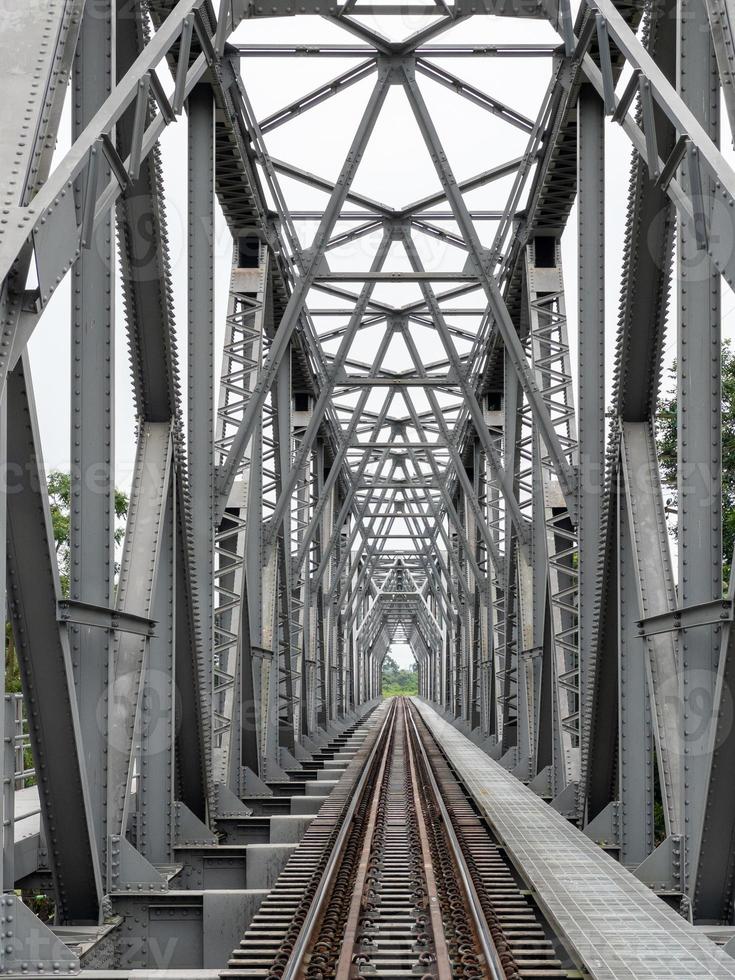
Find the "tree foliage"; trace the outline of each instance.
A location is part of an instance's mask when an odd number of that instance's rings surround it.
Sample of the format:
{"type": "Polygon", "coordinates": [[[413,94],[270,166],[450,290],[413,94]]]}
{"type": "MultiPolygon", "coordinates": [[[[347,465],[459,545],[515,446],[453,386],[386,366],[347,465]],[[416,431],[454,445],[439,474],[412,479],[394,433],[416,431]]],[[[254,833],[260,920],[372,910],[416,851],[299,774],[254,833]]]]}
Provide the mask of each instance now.
{"type": "MultiPolygon", "coordinates": [[[[67,472],[52,470],[48,477],[48,490],[53,534],[61,584],[62,593],[66,598],[69,594],[70,552],[71,500],[71,475],[67,472]]],[[[124,520],[127,516],[129,501],[127,496],[123,491],[116,489],[114,495],[115,521],[114,539],[116,546],[122,542],[125,530],[124,520]]]]}
{"type": "MultiPolygon", "coordinates": [[[[722,554],[725,582],[729,579],[730,567],[735,541],[735,354],[729,344],[725,342],[722,349],[722,395],[721,400],[722,422],[722,497],[723,515],[722,554]]],[[[675,393],[672,397],[660,400],[657,413],[657,441],[662,481],[667,494],[667,506],[673,509],[677,506],[678,499],[677,488],[677,403],[675,393]]],[[[676,364],[670,370],[672,375],[676,376],[676,364]]],[[[676,525],[671,528],[676,534],[676,525]]]]}
{"type": "Polygon", "coordinates": [[[386,697],[398,695],[414,695],[418,693],[418,674],[415,660],[411,669],[400,668],[394,658],[386,653],[382,669],[382,694],[386,697]]]}

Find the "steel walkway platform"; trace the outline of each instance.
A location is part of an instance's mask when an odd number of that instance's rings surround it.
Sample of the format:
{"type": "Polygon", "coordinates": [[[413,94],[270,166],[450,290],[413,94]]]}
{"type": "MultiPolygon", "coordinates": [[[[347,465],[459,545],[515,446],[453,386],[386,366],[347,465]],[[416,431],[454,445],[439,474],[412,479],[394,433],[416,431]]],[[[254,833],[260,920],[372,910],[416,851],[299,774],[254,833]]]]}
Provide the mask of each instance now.
{"type": "Polygon", "coordinates": [[[427,725],[437,739],[452,766],[472,794],[508,854],[534,890],[537,901],[553,926],[568,940],[569,950],[595,980],[641,980],[648,978],[680,980],[735,977],[735,960],[672,910],[647,887],[562,816],[425,703],[414,699],[427,725]]]}

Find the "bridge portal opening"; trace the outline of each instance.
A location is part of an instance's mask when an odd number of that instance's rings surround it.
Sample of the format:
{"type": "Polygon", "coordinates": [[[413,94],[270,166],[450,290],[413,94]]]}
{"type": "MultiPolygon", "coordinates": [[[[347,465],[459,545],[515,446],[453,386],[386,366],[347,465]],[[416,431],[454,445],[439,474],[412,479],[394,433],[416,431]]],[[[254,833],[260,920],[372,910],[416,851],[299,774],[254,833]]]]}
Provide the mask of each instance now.
{"type": "Polygon", "coordinates": [[[413,695],[418,694],[418,667],[416,659],[410,646],[397,644],[389,647],[382,664],[381,685],[381,692],[384,697],[399,695],[413,695]]]}

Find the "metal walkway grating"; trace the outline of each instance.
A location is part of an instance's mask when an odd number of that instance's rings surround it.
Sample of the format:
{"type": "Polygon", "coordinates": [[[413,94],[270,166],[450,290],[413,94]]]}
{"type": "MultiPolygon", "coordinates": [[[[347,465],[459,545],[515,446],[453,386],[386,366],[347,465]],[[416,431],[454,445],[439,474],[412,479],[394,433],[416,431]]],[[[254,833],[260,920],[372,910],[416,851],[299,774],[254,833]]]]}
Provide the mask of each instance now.
{"type": "Polygon", "coordinates": [[[497,836],[536,893],[537,899],[542,909],[595,980],[642,980],[646,978],[686,980],[735,977],[735,961],[668,907],[653,892],[521,782],[470,741],[429,706],[415,699],[422,717],[487,818],[497,836]]]}

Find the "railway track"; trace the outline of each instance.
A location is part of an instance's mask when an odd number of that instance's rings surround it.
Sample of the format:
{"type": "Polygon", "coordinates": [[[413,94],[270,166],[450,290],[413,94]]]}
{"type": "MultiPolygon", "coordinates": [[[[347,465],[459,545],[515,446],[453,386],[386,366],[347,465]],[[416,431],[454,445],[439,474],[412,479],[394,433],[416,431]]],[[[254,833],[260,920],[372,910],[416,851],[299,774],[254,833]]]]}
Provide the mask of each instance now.
{"type": "Polygon", "coordinates": [[[262,980],[347,980],[358,977],[514,980],[533,978],[540,980],[576,976],[563,961],[542,918],[492,834],[463,789],[409,700],[397,697],[376,711],[376,720],[332,794],[320,810],[234,952],[222,977],[262,980]]]}

